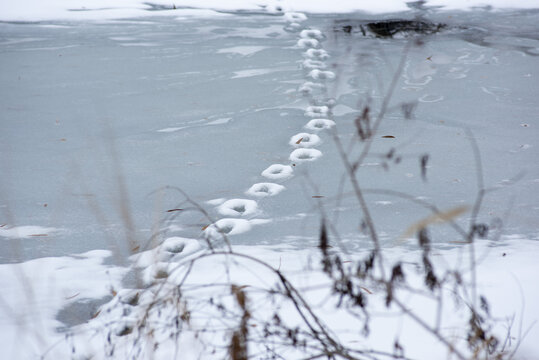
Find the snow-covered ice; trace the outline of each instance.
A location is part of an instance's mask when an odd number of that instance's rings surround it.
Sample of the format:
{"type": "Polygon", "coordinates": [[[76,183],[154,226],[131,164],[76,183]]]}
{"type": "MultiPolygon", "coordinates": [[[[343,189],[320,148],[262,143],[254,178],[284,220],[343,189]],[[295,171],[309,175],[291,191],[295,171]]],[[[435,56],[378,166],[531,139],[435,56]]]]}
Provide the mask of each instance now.
{"type": "Polygon", "coordinates": [[[324,106],[308,106],[305,111],[305,116],[314,118],[322,116],[326,116],[328,115],[330,110],[328,106],[322,105],[324,106]]]}
{"type": "Polygon", "coordinates": [[[21,226],[10,226],[5,224],[0,227],[0,237],[11,238],[23,238],[40,237],[47,236],[54,233],[59,231],[59,229],[51,227],[47,227],[31,225],[21,226]]]}
{"type": "Polygon", "coordinates": [[[318,40],[313,38],[302,38],[297,41],[297,46],[301,48],[315,48],[319,47],[320,44],[318,40]]]}
{"type": "Polygon", "coordinates": [[[219,213],[225,216],[250,216],[255,215],[258,211],[258,206],[256,201],[247,199],[230,199],[219,205],[218,209],[219,213]]]}
{"type": "Polygon", "coordinates": [[[267,46],[234,46],[236,47],[231,47],[219,49],[217,52],[219,54],[238,54],[244,56],[249,56],[257,53],[268,48],[267,46]]]}
{"type": "Polygon", "coordinates": [[[305,29],[300,32],[299,36],[302,38],[308,39],[311,38],[319,40],[325,39],[323,34],[320,30],[316,29],[305,29]]]}
{"type": "MultiPolygon", "coordinates": [[[[298,23],[306,21],[308,17],[302,12],[317,13],[350,13],[360,11],[364,11],[372,13],[391,13],[409,10],[406,0],[388,0],[381,2],[346,0],[331,1],[327,0],[322,1],[298,0],[283,2],[272,0],[259,1],[249,0],[230,0],[226,1],[212,0],[177,0],[172,5],[169,1],[155,0],[151,3],[139,0],[123,0],[111,5],[109,1],[103,0],[47,0],[46,2],[38,0],[12,1],[4,0],[0,2],[0,21],[80,20],[129,19],[138,17],[159,16],[165,15],[178,17],[178,19],[229,16],[228,12],[241,11],[259,12],[262,10],[269,14],[284,14],[284,18],[292,23],[298,23]]],[[[533,0],[491,0],[487,2],[483,0],[429,0],[428,5],[448,10],[461,9],[468,10],[486,5],[496,8],[507,8],[520,9],[537,8],[537,2],[533,0]]]]}
{"type": "Polygon", "coordinates": [[[311,119],[304,127],[309,130],[316,131],[324,130],[329,129],[335,126],[335,122],[333,120],[327,119],[317,118],[315,119],[311,119]]]}
{"type": "Polygon", "coordinates": [[[304,14],[300,12],[285,12],[284,14],[284,18],[292,23],[299,23],[304,21],[307,20],[307,16],[304,14]]]}
{"type": "Polygon", "coordinates": [[[158,262],[174,262],[189,256],[203,249],[198,240],[180,237],[171,237],[166,239],[160,244],[148,250],[132,255],[129,259],[138,267],[147,267],[158,262]]]}
{"type": "Polygon", "coordinates": [[[322,156],[322,152],[316,149],[308,148],[300,148],[292,151],[290,155],[290,160],[296,162],[313,161],[317,159],[322,156]]]}
{"type": "Polygon", "coordinates": [[[304,54],[304,56],[311,59],[326,60],[330,57],[326,50],[322,49],[308,49],[304,54]]]}
{"type": "Polygon", "coordinates": [[[206,201],[207,204],[211,205],[216,206],[220,205],[226,201],[226,199],[224,198],[214,198],[216,199],[211,199],[206,201]]]}
{"type": "Polygon", "coordinates": [[[317,60],[305,59],[302,63],[303,68],[308,69],[323,69],[327,67],[327,65],[325,62],[317,60]]]}
{"type": "Polygon", "coordinates": [[[312,70],[311,70],[308,75],[311,78],[315,80],[331,80],[335,79],[336,76],[334,72],[325,70],[321,70],[317,68],[312,70]]]}
{"type": "Polygon", "coordinates": [[[293,173],[293,169],[292,167],[288,165],[278,164],[272,164],[261,173],[261,175],[269,179],[277,180],[280,179],[285,179],[291,177],[293,173]]]}
{"type": "Polygon", "coordinates": [[[294,147],[313,147],[317,145],[321,142],[321,140],[319,136],[315,134],[303,133],[299,133],[297,134],[292,136],[289,142],[290,145],[294,147]]]}
{"type": "Polygon", "coordinates": [[[321,83],[316,83],[309,81],[308,81],[304,83],[299,87],[298,91],[306,94],[310,94],[314,92],[316,90],[321,90],[325,89],[325,85],[321,83]]]}
{"type": "Polygon", "coordinates": [[[250,221],[245,219],[228,218],[224,218],[219,220],[212,224],[204,230],[205,234],[208,238],[219,238],[223,235],[220,234],[230,235],[234,235],[243,233],[251,230],[252,225],[250,221]]]}
{"type": "Polygon", "coordinates": [[[261,197],[274,196],[285,190],[284,186],[279,184],[263,182],[264,183],[257,183],[252,185],[245,193],[252,196],[261,197]]]}

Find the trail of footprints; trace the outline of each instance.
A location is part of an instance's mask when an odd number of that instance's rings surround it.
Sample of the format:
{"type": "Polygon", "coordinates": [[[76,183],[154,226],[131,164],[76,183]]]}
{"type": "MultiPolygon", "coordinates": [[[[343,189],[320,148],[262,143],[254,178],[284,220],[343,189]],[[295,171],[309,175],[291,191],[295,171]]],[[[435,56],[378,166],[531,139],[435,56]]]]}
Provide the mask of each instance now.
{"type": "MultiPolygon", "coordinates": [[[[284,30],[298,33],[297,47],[303,50],[302,68],[305,73],[306,81],[298,88],[298,92],[310,99],[310,105],[305,108],[304,115],[308,119],[300,132],[291,136],[288,143],[290,147],[289,164],[271,164],[260,172],[261,181],[253,184],[245,192],[246,198],[208,200],[208,205],[213,205],[220,218],[203,229],[203,236],[211,241],[220,239],[223,235],[230,236],[247,232],[255,225],[266,223],[272,220],[256,218],[263,213],[259,208],[258,200],[278,195],[287,190],[282,183],[294,176],[294,169],[303,163],[315,161],[324,155],[316,147],[323,142],[319,134],[335,126],[335,122],[329,118],[335,101],[326,99],[325,94],[326,82],[333,80],[336,74],[327,70],[326,60],[330,57],[322,47],[325,36],[319,29],[305,29],[302,24],[307,18],[303,13],[285,13],[284,18],[287,22],[284,30]]],[[[132,261],[142,270],[144,282],[149,286],[156,280],[170,275],[169,270],[173,268],[174,263],[186,258],[200,250],[201,246],[197,240],[179,237],[172,237],[167,239],[160,245],[153,249],[133,256],[132,261]]]]}
{"type": "MultiPolygon", "coordinates": [[[[291,136],[289,142],[291,150],[288,164],[272,164],[262,170],[260,176],[262,181],[254,184],[245,191],[246,198],[210,200],[206,203],[213,205],[221,218],[203,229],[204,235],[209,240],[222,238],[223,234],[230,236],[249,231],[254,226],[272,221],[267,219],[255,218],[263,212],[259,209],[257,200],[281,194],[287,188],[280,183],[294,176],[294,167],[300,167],[302,163],[316,161],[324,154],[316,148],[322,141],[319,134],[335,126],[335,122],[330,119],[331,109],[336,103],[332,100],[327,100],[325,96],[325,83],[335,78],[335,74],[327,69],[326,61],[330,56],[321,46],[325,36],[318,29],[305,29],[301,23],[308,18],[302,13],[285,13],[284,18],[287,22],[285,30],[299,33],[296,47],[304,49],[302,66],[307,79],[297,90],[302,94],[309,97],[311,105],[306,108],[304,114],[307,120],[300,132],[291,136]]],[[[197,255],[202,248],[199,240],[180,237],[169,237],[158,246],[150,250],[135,254],[130,258],[135,267],[140,269],[143,282],[148,291],[137,289],[126,289],[119,291],[117,296],[99,310],[99,320],[104,316],[112,318],[114,326],[113,331],[117,337],[129,334],[134,325],[132,314],[145,311],[145,305],[152,303],[158,291],[153,285],[159,286],[160,280],[166,279],[172,283],[183,276],[177,264],[197,255]]]]}
{"type": "MultiPolygon", "coordinates": [[[[321,31],[316,29],[304,29],[301,23],[308,18],[302,13],[288,13],[283,16],[288,22],[284,28],[289,31],[299,32],[297,43],[298,48],[304,49],[302,67],[305,71],[307,80],[297,90],[305,96],[310,96],[312,105],[305,109],[305,116],[310,119],[304,126],[304,131],[291,136],[289,143],[292,148],[289,158],[290,164],[272,164],[262,171],[261,175],[266,182],[254,183],[245,193],[246,195],[255,198],[274,196],[285,190],[285,186],[278,183],[288,179],[294,176],[294,166],[298,166],[302,163],[315,161],[323,155],[321,151],[315,148],[321,143],[321,138],[316,133],[330,128],[335,125],[334,121],[327,118],[330,114],[334,101],[322,99],[316,99],[315,93],[324,93],[325,87],[325,82],[333,80],[336,76],[333,72],[326,70],[327,66],[325,62],[329,57],[328,53],[322,48],[322,43],[325,37],[321,31]]],[[[231,199],[224,202],[217,207],[217,212],[224,217],[204,230],[204,236],[211,239],[225,234],[232,235],[250,230],[253,222],[260,221],[253,218],[260,213],[256,201],[249,199],[231,199]]]]}

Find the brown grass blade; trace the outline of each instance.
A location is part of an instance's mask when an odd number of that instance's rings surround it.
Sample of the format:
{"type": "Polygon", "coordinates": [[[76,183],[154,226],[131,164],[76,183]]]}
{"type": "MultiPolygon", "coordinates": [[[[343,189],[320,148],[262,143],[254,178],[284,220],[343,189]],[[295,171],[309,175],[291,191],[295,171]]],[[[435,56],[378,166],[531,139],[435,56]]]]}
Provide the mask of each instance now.
{"type": "Polygon", "coordinates": [[[454,219],[469,210],[469,206],[465,205],[457,207],[435,214],[431,215],[411,225],[405,232],[402,236],[402,238],[407,238],[428,226],[434,224],[439,224],[448,222],[454,219]]]}

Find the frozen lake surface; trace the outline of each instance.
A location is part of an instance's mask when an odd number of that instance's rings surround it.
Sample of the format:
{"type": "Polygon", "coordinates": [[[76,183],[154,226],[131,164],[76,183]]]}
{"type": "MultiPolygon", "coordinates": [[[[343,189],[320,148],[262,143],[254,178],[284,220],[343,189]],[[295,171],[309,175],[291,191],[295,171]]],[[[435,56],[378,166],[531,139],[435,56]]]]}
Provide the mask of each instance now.
{"type": "MultiPolygon", "coordinates": [[[[216,19],[178,20],[169,17],[92,23],[1,23],[2,80],[1,183],[3,226],[35,225],[58,229],[42,236],[9,237],[0,243],[2,262],[113,247],[128,224],[136,241],[144,245],[153,227],[165,225],[190,237],[197,237],[207,221],[198,214],[170,214],[166,210],[185,207],[182,195],[168,186],[180,188],[217,218],[219,214],[205,200],[239,198],[254,184],[267,181],[260,173],[273,163],[290,164],[290,137],[306,131],[306,106],[334,97],[333,120],[344,143],[355,133],[354,120],[368,101],[376,113],[404,49],[406,39],[381,39],[342,31],[342,24],[396,17],[392,15],[318,16],[311,16],[304,25],[324,29],[327,69],[338,75],[334,81],[320,81],[308,76],[312,68],[298,44],[298,33],[288,29],[280,16],[228,16],[216,19]],[[328,86],[305,95],[303,84],[314,81],[328,86]]],[[[481,152],[486,187],[496,187],[520,180],[487,196],[482,213],[486,222],[503,217],[506,232],[536,239],[539,214],[539,151],[536,145],[539,83],[537,77],[539,46],[536,11],[495,13],[485,12],[433,14],[428,20],[449,25],[439,33],[425,38],[423,46],[411,48],[392,100],[393,107],[380,127],[380,134],[395,137],[377,139],[360,177],[364,187],[396,190],[427,199],[442,209],[471,204],[477,188],[474,158],[466,128],[474,134],[481,152]],[[415,107],[413,119],[406,121],[398,105],[406,101],[415,107]],[[419,157],[429,154],[427,182],[420,177],[419,157]],[[382,156],[392,149],[403,161],[393,165],[382,156]]],[[[347,195],[337,204],[338,195],[351,189],[339,187],[344,171],[331,136],[325,133],[317,147],[324,155],[317,161],[299,165],[293,177],[277,181],[287,188],[278,196],[258,199],[259,217],[273,221],[234,239],[239,244],[302,243],[317,236],[320,214],[313,196],[322,196],[329,212],[340,212],[338,224],[344,238],[357,236],[358,219],[356,202],[347,195]]],[[[407,201],[386,195],[368,196],[375,216],[389,243],[409,225],[427,213],[407,201]]]]}
{"type": "MultiPolygon", "coordinates": [[[[32,279],[47,335],[94,318],[99,305],[110,299],[109,287],[134,286],[133,274],[124,265],[140,266],[143,281],[147,283],[161,270],[148,253],[135,260],[128,255],[151,249],[168,238],[158,249],[179,249],[188,255],[203,248],[205,237],[219,238],[219,231],[226,231],[233,245],[297,272],[308,266],[317,249],[322,216],[332,224],[334,245],[347,254],[362,254],[373,246],[363,226],[363,216],[342,162],[334,137],[338,138],[353,161],[367,145],[359,140],[357,120],[368,112],[373,121],[384,106],[385,95],[393,88],[392,98],[373,139],[371,150],[356,172],[383,246],[394,257],[418,250],[407,229],[432,215],[420,202],[428,202],[443,211],[457,211],[456,223],[467,229],[481,176],[488,190],[477,220],[490,230],[477,246],[480,250],[513,254],[511,265],[523,264],[516,271],[529,304],[539,297],[533,286],[539,233],[539,117],[539,10],[477,10],[469,12],[425,12],[424,20],[435,25],[433,34],[419,37],[406,31],[387,38],[373,32],[373,23],[397,18],[412,19],[420,13],[316,15],[290,14],[230,13],[211,18],[158,16],[125,20],[14,22],[0,22],[0,168],[0,270],[2,287],[13,290],[4,303],[15,307],[26,292],[17,288],[10,262],[32,279]],[[56,275],[57,293],[43,285],[56,275]],[[475,140],[481,157],[480,166],[473,146],[475,140]],[[398,75],[394,88],[390,87],[394,74],[398,75]]],[[[451,258],[460,248],[462,239],[447,223],[430,227],[437,250],[451,258]]],[[[496,258],[484,263],[491,273],[483,279],[488,283],[498,275],[496,258]]],[[[10,332],[8,316],[0,313],[0,332],[10,332]]],[[[526,324],[531,324],[539,312],[533,308],[526,324]]],[[[21,313],[32,312],[30,304],[19,309],[21,313]]],[[[36,346],[34,353],[42,353],[48,346],[36,346]]],[[[203,283],[209,274],[193,275],[203,283]]],[[[529,351],[538,345],[527,343],[523,350],[529,351]]],[[[499,300],[502,309],[512,308],[499,300]]]]}

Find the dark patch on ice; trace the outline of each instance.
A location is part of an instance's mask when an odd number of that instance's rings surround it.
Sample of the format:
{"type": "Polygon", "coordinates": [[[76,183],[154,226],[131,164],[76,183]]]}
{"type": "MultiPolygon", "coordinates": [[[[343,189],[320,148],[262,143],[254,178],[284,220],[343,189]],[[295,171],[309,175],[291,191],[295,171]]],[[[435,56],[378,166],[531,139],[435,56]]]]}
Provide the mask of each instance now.
{"type": "Polygon", "coordinates": [[[351,20],[336,20],[334,24],[333,31],[337,33],[352,34],[360,34],[363,36],[372,36],[382,38],[391,38],[397,34],[408,35],[418,34],[421,35],[429,35],[437,33],[448,26],[442,23],[435,23],[425,20],[414,20],[392,19],[390,20],[373,21],[351,20]]]}
{"type": "Polygon", "coordinates": [[[538,30],[531,31],[530,33],[520,33],[509,31],[502,31],[494,29],[487,29],[476,26],[460,26],[459,29],[462,30],[460,37],[464,40],[479,46],[504,50],[510,50],[519,51],[527,55],[534,56],[539,56],[539,47],[518,44],[512,40],[513,38],[524,39],[535,41],[539,41],[539,37],[533,32],[538,30]],[[493,36],[501,36],[501,38],[497,41],[486,40],[493,36]]]}
{"type": "Polygon", "coordinates": [[[172,246],[166,249],[168,252],[176,254],[176,253],[180,253],[184,250],[185,246],[185,244],[183,243],[179,244],[175,245],[177,246],[172,246]]]}
{"type": "Polygon", "coordinates": [[[142,3],[150,8],[146,9],[149,11],[164,11],[168,10],[185,9],[197,9],[196,7],[186,6],[178,6],[173,4],[167,5],[150,3],[148,2],[142,3]]]}
{"type": "Polygon", "coordinates": [[[217,228],[218,232],[225,234],[229,234],[233,229],[234,228],[233,225],[229,224],[225,224],[227,225],[223,225],[217,228]]]}
{"type": "Polygon", "coordinates": [[[46,22],[36,21],[19,21],[15,20],[9,21],[1,21],[0,19],[0,24],[19,25],[38,25],[43,24],[46,22]]]}
{"type": "Polygon", "coordinates": [[[246,209],[244,205],[239,205],[231,208],[233,209],[233,210],[239,213],[243,213],[247,210],[246,209]]]}
{"type": "Polygon", "coordinates": [[[519,51],[529,56],[539,56],[539,47],[533,42],[539,42],[539,28],[535,19],[539,17],[539,11],[530,9],[529,11],[504,12],[498,17],[484,9],[483,17],[478,17],[476,12],[469,14],[457,13],[443,17],[450,19],[447,23],[428,20],[423,18],[409,19],[386,19],[376,20],[354,19],[337,19],[333,21],[332,28],[333,33],[338,36],[359,36],[369,38],[391,39],[396,37],[425,36],[441,33],[451,36],[455,36],[472,44],[490,48],[519,51]],[[527,22],[518,23],[511,21],[514,16],[521,18],[525,15],[527,22]],[[520,44],[514,38],[529,40],[531,44],[520,44]]]}
{"type": "Polygon", "coordinates": [[[111,295],[98,299],[81,299],[68,305],[59,311],[55,318],[66,326],[56,328],[60,332],[65,332],[71,327],[85,323],[94,317],[100,307],[111,300],[112,296],[111,295]]]}

